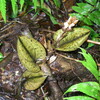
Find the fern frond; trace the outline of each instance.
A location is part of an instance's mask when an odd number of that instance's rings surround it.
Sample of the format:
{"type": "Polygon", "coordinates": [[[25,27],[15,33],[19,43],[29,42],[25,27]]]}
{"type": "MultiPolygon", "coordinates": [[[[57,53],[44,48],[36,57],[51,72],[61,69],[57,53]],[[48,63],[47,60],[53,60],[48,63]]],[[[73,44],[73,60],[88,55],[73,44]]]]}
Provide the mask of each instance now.
{"type": "Polygon", "coordinates": [[[60,8],[60,0],[53,0],[56,6],[56,7],[60,8]]]}
{"type": "Polygon", "coordinates": [[[35,12],[38,6],[38,0],[32,0],[32,3],[33,1],[35,12]]]}
{"type": "Polygon", "coordinates": [[[20,12],[21,12],[25,1],[24,0],[20,0],[20,12]]]}
{"type": "Polygon", "coordinates": [[[12,7],[13,13],[14,15],[12,16],[16,17],[17,15],[17,11],[18,13],[17,8],[18,10],[17,1],[18,0],[11,0],[12,7]]]}
{"type": "Polygon", "coordinates": [[[4,20],[5,23],[6,21],[6,0],[0,0],[0,8],[1,14],[4,20]]]}

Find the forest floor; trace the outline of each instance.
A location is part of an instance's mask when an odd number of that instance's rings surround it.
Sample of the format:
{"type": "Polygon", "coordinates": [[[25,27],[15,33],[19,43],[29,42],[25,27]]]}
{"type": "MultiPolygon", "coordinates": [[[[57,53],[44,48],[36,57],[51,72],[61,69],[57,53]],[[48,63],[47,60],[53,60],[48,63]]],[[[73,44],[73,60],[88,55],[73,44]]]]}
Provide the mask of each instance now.
{"type": "MultiPolygon", "coordinates": [[[[47,41],[50,41],[52,45],[52,38],[51,38],[54,33],[54,31],[56,31],[62,27],[59,25],[53,25],[50,21],[46,19],[45,15],[42,11],[41,14],[37,17],[34,19],[32,19],[32,14],[30,13],[25,16],[19,18],[12,21],[10,21],[5,24],[2,22],[0,22],[0,38],[1,42],[0,51],[4,56],[5,57],[0,63],[0,100],[62,100],[63,93],[72,85],[80,82],[93,81],[96,79],[93,76],[81,63],[75,61],[79,59],[84,59],[80,53],[79,55],[80,49],[70,52],[65,52],[53,50],[55,51],[49,53],[47,49],[47,55],[48,53],[49,57],[56,57],[56,59],[51,63],[49,60],[47,63],[50,68],[52,75],[54,79],[49,80],[45,80],[45,81],[41,86],[41,87],[34,91],[31,90],[31,91],[25,89],[23,85],[23,80],[25,80],[20,78],[25,70],[26,69],[22,65],[19,59],[17,49],[17,42],[18,36],[22,35],[23,32],[31,32],[32,36],[42,44],[46,47],[48,46],[47,41]],[[44,99],[45,97],[49,97],[49,99],[44,99]],[[52,88],[56,87],[55,88],[55,89],[52,88]]],[[[98,45],[94,45],[94,46],[86,50],[93,56],[93,57],[97,63],[98,64],[100,64],[100,49],[98,45]]],[[[87,42],[86,42],[80,47],[86,48],[87,44],[87,42]]],[[[71,94],[71,93],[67,95],[80,95],[77,93],[75,94],[71,94]]]]}

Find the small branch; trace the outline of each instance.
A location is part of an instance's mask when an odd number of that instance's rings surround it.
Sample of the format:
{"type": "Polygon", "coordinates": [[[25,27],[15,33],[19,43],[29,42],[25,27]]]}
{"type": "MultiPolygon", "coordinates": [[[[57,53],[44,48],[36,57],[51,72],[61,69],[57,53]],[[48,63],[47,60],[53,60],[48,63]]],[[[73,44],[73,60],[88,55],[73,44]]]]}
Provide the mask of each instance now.
{"type": "Polygon", "coordinates": [[[95,44],[100,45],[100,42],[93,41],[91,40],[87,40],[87,42],[95,44]]]}
{"type": "Polygon", "coordinates": [[[70,60],[77,61],[78,59],[67,57],[61,54],[55,53],[58,55],[65,58],[70,60]]]}

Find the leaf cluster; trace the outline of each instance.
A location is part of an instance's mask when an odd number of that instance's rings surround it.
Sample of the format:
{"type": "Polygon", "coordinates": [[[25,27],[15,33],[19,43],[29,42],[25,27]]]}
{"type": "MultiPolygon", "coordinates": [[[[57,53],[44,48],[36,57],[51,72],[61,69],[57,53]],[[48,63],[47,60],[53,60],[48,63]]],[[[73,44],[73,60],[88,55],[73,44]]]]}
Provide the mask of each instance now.
{"type": "Polygon", "coordinates": [[[100,14],[100,4],[99,0],[84,0],[87,2],[85,3],[77,3],[77,6],[73,6],[72,9],[77,12],[70,15],[72,16],[76,16],[79,20],[84,22],[85,24],[90,25],[97,24],[95,25],[100,25],[100,16],[99,18],[100,14]]]}
{"type": "Polygon", "coordinates": [[[80,61],[80,59],[78,62],[82,63],[94,76],[96,78],[97,82],[91,82],[93,81],[88,82],[84,82],[77,84],[74,85],[69,88],[64,94],[71,92],[74,92],[79,91],[85,94],[84,96],[78,96],[66,97],[63,99],[72,100],[96,100],[94,99],[99,100],[100,100],[100,93],[99,95],[100,91],[100,77],[99,79],[100,75],[99,77],[100,71],[99,72],[96,64],[96,63],[90,54],[85,51],[85,50],[81,48],[82,52],[80,53],[84,56],[85,60],[84,61],[80,61]]]}

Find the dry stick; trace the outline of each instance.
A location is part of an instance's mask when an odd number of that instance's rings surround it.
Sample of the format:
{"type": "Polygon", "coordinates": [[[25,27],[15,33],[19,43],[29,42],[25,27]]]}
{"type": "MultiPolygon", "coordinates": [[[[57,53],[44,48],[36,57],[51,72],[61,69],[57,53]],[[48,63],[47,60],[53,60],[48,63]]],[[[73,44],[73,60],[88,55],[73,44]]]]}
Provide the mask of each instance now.
{"type": "MultiPolygon", "coordinates": [[[[65,58],[70,60],[77,61],[78,59],[67,57],[61,54],[55,53],[58,55],[65,58]]],[[[97,66],[100,66],[99,62],[98,64],[97,62],[97,66]]]]}
{"type": "Polygon", "coordinates": [[[91,40],[87,40],[87,42],[95,44],[100,45],[100,42],[98,42],[91,40]]]}
{"type": "Polygon", "coordinates": [[[13,31],[11,32],[10,32],[4,35],[0,36],[0,40],[1,40],[11,35],[12,35],[13,31]]]}
{"type": "Polygon", "coordinates": [[[65,58],[70,60],[77,61],[78,59],[67,57],[61,54],[55,53],[58,55],[65,58]]]}

